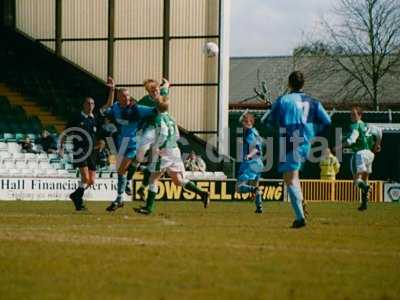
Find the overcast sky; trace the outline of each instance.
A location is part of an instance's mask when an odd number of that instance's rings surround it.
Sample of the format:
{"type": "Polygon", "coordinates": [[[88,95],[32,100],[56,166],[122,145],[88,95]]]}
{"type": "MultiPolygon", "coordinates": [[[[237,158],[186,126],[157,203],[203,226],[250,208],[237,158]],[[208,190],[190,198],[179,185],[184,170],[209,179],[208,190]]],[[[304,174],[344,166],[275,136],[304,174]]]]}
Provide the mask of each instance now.
{"type": "Polygon", "coordinates": [[[336,0],[232,0],[231,23],[231,56],[265,56],[290,55],[293,48],[299,45],[304,39],[315,31],[322,16],[328,17],[329,13],[336,0]]]}

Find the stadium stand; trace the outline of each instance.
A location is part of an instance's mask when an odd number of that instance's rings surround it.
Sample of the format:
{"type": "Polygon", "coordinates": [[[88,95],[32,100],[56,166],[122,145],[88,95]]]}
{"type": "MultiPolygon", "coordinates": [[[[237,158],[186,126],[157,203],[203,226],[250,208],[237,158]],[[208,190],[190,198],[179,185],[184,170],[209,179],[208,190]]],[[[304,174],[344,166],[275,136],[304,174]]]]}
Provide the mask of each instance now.
{"type": "MultiPolygon", "coordinates": [[[[22,122],[17,122],[12,118],[3,121],[0,125],[4,125],[4,130],[0,129],[0,133],[7,134],[7,139],[15,139],[16,133],[31,134],[39,134],[44,127],[53,133],[61,132],[65,123],[75,114],[80,111],[82,99],[89,95],[96,100],[96,112],[106,100],[107,90],[105,83],[93,75],[83,70],[78,66],[55,55],[42,45],[19,33],[5,30],[2,34],[6,43],[0,44],[0,60],[4,67],[3,72],[0,76],[0,95],[8,99],[3,106],[9,111],[10,107],[19,107],[14,109],[19,110],[20,115],[25,109],[25,116],[22,122]]],[[[206,149],[205,142],[184,129],[180,128],[181,135],[187,142],[181,147],[182,153],[189,153],[193,150],[203,155],[206,149]]],[[[206,156],[202,155],[205,159],[208,169],[212,172],[223,172],[231,178],[234,174],[232,167],[232,159],[228,157],[219,159],[218,162],[208,160],[206,156]]],[[[216,157],[219,157],[214,150],[216,157]]]]}

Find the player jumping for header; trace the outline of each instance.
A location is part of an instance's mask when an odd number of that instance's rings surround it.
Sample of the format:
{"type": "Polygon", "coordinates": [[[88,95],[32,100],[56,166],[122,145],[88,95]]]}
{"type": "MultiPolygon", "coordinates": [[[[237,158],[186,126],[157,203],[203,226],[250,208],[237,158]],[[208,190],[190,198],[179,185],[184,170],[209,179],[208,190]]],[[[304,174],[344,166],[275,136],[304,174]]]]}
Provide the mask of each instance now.
{"type": "MultiPolygon", "coordinates": [[[[155,117],[151,118],[148,118],[139,125],[140,129],[138,132],[138,141],[137,154],[136,158],[138,163],[141,164],[142,170],[144,175],[142,184],[137,192],[140,197],[144,202],[145,198],[145,190],[149,184],[150,172],[149,168],[143,166],[146,161],[146,156],[151,148],[155,141],[155,117]]],[[[161,86],[156,80],[152,79],[148,79],[143,82],[144,87],[148,94],[143,97],[138,103],[140,105],[149,107],[153,108],[157,107],[160,96],[168,96],[169,92],[169,87],[170,85],[167,79],[163,79],[161,86]]],[[[148,159],[151,160],[151,157],[148,159]]]]}
{"type": "Polygon", "coordinates": [[[128,169],[136,157],[136,135],[138,127],[141,121],[148,117],[155,116],[157,112],[155,108],[152,108],[136,105],[136,103],[131,101],[131,98],[127,89],[120,89],[117,94],[118,102],[114,103],[114,92],[115,84],[113,79],[109,78],[108,82],[110,89],[109,96],[106,104],[102,107],[101,111],[103,115],[110,117],[116,121],[120,128],[120,132],[117,143],[118,155],[118,171],[117,196],[115,200],[108,206],[106,210],[112,212],[119,208],[123,207],[123,195],[126,189],[127,182],[127,178],[126,174],[128,169]],[[135,111],[134,117],[130,122],[122,117],[123,110],[128,108],[135,107],[134,111],[135,111]]]}
{"type": "Polygon", "coordinates": [[[156,138],[152,148],[152,160],[150,166],[150,170],[151,172],[148,196],[146,200],[146,206],[134,210],[138,213],[145,214],[151,214],[154,210],[155,202],[155,198],[158,191],[157,182],[163,176],[166,171],[175,185],[184,187],[186,189],[200,196],[205,208],[207,208],[209,204],[209,196],[208,192],[201,190],[191,181],[185,179],[185,171],[181,156],[181,153],[177,143],[179,136],[179,132],[175,120],[168,114],[169,100],[166,96],[161,96],[158,108],[159,113],[155,119],[155,126],[156,138]]]}
{"type": "Polygon", "coordinates": [[[311,141],[315,136],[323,131],[331,122],[330,118],[320,102],[305,94],[302,90],[305,82],[303,74],[298,70],[290,74],[288,82],[289,93],[278,98],[274,103],[268,116],[264,121],[267,126],[279,126],[280,138],[285,140],[285,148],[279,150],[286,152],[279,156],[286,158],[279,162],[278,171],[283,173],[283,177],[284,181],[287,186],[288,193],[295,215],[295,220],[291,228],[299,228],[306,225],[303,207],[303,196],[300,184],[299,173],[303,165],[309,154],[311,141]]]}

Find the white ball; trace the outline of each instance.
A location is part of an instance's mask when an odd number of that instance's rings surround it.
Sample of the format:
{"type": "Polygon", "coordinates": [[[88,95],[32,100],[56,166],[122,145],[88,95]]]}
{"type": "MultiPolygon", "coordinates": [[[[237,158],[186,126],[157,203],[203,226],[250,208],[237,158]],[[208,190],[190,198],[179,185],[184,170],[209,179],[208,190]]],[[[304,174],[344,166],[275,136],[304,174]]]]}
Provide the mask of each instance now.
{"type": "Polygon", "coordinates": [[[218,45],[212,42],[207,42],[204,48],[204,52],[207,57],[214,57],[218,55],[219,49],[218,45]]]}

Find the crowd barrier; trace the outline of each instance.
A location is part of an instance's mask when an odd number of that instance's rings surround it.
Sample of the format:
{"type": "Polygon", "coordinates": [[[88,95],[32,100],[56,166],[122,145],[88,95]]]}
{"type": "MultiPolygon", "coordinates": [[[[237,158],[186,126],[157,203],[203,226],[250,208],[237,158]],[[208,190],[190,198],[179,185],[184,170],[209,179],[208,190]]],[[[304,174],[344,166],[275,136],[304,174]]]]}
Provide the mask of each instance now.
{"type": "MultiPolygon", "coordinates": [[[[359,189],[355,187],[352,180],[302,180],[301,183],[304,199],[307,201],[328,201],[347,202],[360,201],[361,194],[359,189]]],[[[383,202],[383,191],[384,181],[370,181],[371,188],[370,191],[370,202],[383,202]]]]}

